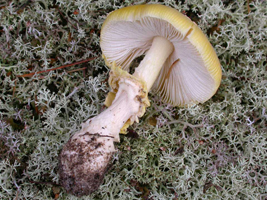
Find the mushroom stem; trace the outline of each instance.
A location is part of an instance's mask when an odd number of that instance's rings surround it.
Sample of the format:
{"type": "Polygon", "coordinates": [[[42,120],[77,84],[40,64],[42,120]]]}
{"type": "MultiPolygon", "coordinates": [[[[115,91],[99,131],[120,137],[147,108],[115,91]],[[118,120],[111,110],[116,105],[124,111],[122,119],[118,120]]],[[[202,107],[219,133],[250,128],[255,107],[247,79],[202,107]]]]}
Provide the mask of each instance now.
{"type": "Polygon", "coordinates": [[[136,96],[140,93],[137,91],[141,88],[129,80],[125,79],[119,85],[118,91],[115,98],[112,103],[110,107],[109,107],[104,111],[95,117],[88,120],[82,125],[82,130],[78,133],[73,136],[74,138],[80,136],[85,132],[96,133],[102,135],[106,135],[110,136],[114,138],[114,142],[119,142],[119,134],[120,130],[128,119],[139,111],[140,102],[136,100],[136,96]]]}
{"type": "Polygon", "coordinates": [[[153,38],[152,46],[151,47],[147,52],[144,58],[137,68],[136,67],[134,74],[132,75],[143,80],[146,82],[148,91],[150,90],[158,76],[161,69],[166,60],[170,55],[173,51],[174,48],[172,43],[170,41],[163,37],[159,36],[153,38]]]}
{"type": "Polygon", "coordinates": [[[111,106],[97,116],[88,120],[82,124],[82,129],[73,136],[62,149],[59,158],[59,167],[60,183],[68,192],[78,196],[87,195],[97,190],[103,180],[105,174],[111,164],[113,155],[115,151],[114,142],[119,142],[119,133],[125,122],[133,116],[136,116],[139,111],[140,103],[137,97],[141,90],[140,85],[127,79],[122,78],[119,83],[118,91],[114,100],[113,101],[111,106]]]}

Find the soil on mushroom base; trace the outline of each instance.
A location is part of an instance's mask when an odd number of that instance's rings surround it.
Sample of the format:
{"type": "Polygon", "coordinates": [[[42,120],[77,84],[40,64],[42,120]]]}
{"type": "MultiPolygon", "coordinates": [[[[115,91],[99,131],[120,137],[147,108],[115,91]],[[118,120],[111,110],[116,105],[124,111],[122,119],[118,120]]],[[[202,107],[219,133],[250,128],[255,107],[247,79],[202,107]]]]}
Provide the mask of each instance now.
{"type": "Polygon", "coordinates": [[[104,144],[98,141],[99,136],[96,134],[92,134],[88,133],[87,135],[90,135],[90,140],[86,142],[82,142],[77,139],[70,139],[63,149],[59,157],[59,166],[60,184],[65,188],[67,192],[72,194],[78,196],[88,195],[97,190],[102,183],[104,178],[105,174],[111,165],[111,159],[114,152],[107,153],[99,151],[99,150],[104,144]],[[97,160],[103,160],[103,163],[96,163],[97,160]]]}

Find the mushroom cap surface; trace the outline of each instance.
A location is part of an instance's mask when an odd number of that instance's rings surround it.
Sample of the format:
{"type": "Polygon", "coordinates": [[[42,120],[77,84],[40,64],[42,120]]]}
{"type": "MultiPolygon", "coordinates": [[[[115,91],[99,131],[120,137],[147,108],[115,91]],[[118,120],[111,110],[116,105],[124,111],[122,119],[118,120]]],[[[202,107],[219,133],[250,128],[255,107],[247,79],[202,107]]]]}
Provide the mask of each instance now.
{"type": "Polygon", "coordinates": [[[220,64],[217,56],[213,48],[204,34],[197,25],[186,16],[174,9],[166,6],[154,4],[148,5],[138,5],[122,8],[109,14],[102,27],[101,31],[100,44],[105,61],[108,66],[112,66],[113,61],[124,70],[129,70],[131,62],[136,58],[146,53],[151,46],[154,37],[159,36],[167,38],[174,45],[174,50],[165,62],[153,87],[166,103],[170,103],[175,106],[182,106],[191,105],[197,103],[202,103],[206,101],[214,95],[220,85],[222,73],[220,64]]]}

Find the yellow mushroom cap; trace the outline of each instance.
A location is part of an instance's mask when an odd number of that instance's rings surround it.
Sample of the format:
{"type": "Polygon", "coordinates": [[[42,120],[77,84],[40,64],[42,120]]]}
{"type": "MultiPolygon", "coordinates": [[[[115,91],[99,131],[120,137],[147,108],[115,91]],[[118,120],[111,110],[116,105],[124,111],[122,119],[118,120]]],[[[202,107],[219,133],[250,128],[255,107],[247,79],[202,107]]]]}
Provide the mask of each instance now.
{"type": "Polygon", "coordinates": [[[102,27],[101,32],[100,44],[106,64],[109,66],[114,62],[123,69],[128,70],[131,63],[136,57],[143,55],[148,51],[151,46],[154,37],[161,36],[169,40],[174,45],[174,50],[165,62],[159,75],[153,87],[161,96],[165,102],[170,103],[175,106],[183,106],[206,101],[214,95],[220,85],[221,79],[221,67],[217,56],[213,48],[204,34],[195,23],[186,16],[174,9],[166,6],[154,4],[148,5],[138,5],[127,7],[114,11],[109,14],[102,27]]]}

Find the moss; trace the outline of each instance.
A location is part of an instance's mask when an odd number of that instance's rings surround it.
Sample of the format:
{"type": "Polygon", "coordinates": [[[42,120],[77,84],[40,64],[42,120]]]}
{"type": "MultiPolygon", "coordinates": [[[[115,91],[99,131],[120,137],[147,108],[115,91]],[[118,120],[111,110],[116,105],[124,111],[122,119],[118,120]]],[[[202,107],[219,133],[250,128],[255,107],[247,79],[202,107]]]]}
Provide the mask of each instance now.
{"type": "Polygon", "coordinates": [[[157,1],[110,1],[104,0],[94,1],[76,0],[78,1],[56,0],[29,1],[25,0],[0,3],[0,127],[0,199],[77,199],[58,187],[58,155],[63,146],[74,132],[80,129],[80,124],[88,118],[96,115],[104,109],[103,102],[109,89],[107,84],[108,70],[102,59],[99,44],[99,34],[102,23],[110,11],[129,5],[156,2],[173,7],[192,18],[208,36],[218,55],[223,69],[223,78],[221,86],[215,96],[206,103],[188,108],[174,108],[161,102],[157,94],[150,93],[151,105],[139,123],[131,125],[129,135],[121,136],[121,143],[117,144],[118,152],[113,158],[113,164],[98,191],[82,199],[245,199],[265,199],[267,182],[266,143],[266,108],[267,20],[266,1],[259,0],[241,1],[204,1],[194,0],[177,2],[173,0],[157,1]],[[48,70],[54,68],[84,60],[94,58],[90,61],[56,70],[48,70]],[[27,73],[46,71],[32,76],[23,76],[27,73]]]}

